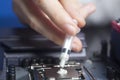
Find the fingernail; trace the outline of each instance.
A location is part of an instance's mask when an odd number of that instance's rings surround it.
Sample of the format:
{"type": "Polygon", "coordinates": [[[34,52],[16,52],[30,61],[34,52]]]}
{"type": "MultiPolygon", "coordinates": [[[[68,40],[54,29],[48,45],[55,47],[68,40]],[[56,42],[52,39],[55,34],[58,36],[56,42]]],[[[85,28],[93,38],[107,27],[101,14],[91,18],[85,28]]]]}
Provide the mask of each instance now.
{"type": "MultiPolygon", "coordinates": [[[[73,19],[73,22],[77,25],[78,25],[78,21],[75,19],[73,19]]],[[[77,33],[81,32],[80,31],[80,28],[78,26],[77,28],[77,33]]]]}
{"type": "Polygon", "coordinates": [[[64,26],[68,27],[67,28],[70,35],[75,35],[78,31],[78,29],[75,29],[77,28],[69,24],[68,24],[64,26]]]}
{"type": "Polygon", "coordinates": [[[77,30],[77,32],[78,34],[81,30],[79,27],[77,30]]]}
{"type": "Polygon", "coordinates": [[[75,19],[73,19],[73,22],[77,25],[78,25],[78,21],[75,19]]]}

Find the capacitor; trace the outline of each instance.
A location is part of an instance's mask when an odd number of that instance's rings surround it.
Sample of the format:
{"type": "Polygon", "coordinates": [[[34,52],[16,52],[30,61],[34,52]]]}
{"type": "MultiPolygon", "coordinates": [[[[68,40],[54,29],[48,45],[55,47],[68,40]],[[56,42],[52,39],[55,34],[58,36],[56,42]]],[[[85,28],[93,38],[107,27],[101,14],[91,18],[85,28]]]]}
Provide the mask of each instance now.
{"type": "Polygon", "coordinates": [[[14,65],[9,65],[8,68],[8,80],[16,80],[16,70],[14,65]]]}
{"type": "Polygon", "coordinates": [[[27,58],[26,58],[22,60],[21,65],[23,67],[29,67],[31,64],[31,59],[27,58]]]}
{"type": "Polygon", "coordinates": [[[0,71],[4,70],[3,69],[4,63],[4,51],[0,43],[0,71]]]}

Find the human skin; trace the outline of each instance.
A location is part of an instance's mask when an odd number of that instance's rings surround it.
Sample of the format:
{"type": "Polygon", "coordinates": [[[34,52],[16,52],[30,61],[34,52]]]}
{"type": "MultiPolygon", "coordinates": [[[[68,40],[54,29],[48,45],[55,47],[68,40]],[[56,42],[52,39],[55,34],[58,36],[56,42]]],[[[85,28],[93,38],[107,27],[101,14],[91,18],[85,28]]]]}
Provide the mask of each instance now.
{"type": "Polygon", "coordinates": [[[95,11],[95,7],[94,4],[90,3],[84,5],[79,2],[79,0],[13,0],[13,6],[14,10],[22,22],[26,24],[30,25],[30,27],[39,33],[40,33],[52,41],[59,45],[62,45],[66,34],[73,36],[75,36],[72,43],[72,50],[76,51],[77,52],[81,50],[82,49],[82,45],[80,40],[76,36],[76,35],[80,30],[80,28],[84,27],[86,23],[85,18],[95,11]]]}

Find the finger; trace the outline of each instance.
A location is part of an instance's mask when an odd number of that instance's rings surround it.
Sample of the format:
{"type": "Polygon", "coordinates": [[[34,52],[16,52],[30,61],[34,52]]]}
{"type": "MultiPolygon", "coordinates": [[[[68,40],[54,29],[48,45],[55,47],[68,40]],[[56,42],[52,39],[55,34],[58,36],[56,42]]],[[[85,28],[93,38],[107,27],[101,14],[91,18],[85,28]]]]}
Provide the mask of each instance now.
{"type": "Polygon", "coordinates": [[[74,37],[72,45],[72,50],[78,52],[82,49],[82,44],[79,38],[78,37],[74,37]]]}
{"type": "MultiPolygon", "coordinates": [[[[20,10],[18,10],[18,13],[21,13],[22,16],[21,17],[27,18],[24,20],[27,20],[27,24],[29,24],[31,28],[32,28],[39,33],[40,33],[57,44],[62,45],[64,38],[65,34],[57,28],[56,27],[56,26],[49,21],[50,20],[45,17],[47,16],[43,16],[45,15],[41,12],[41,10],[36,7],[37,6],[30,1],[28,0],[14,0],[16,1],[15,4],[20,8],[15,8],[20,10]]],[[[16,7],[15,5],[14,7],[16,7]]]]}
{"type": "MultiPolygon", "coordinates": [[[[72,43],[72,50],[78,52],[82,49],[82,44],[79,38],[75,36],[72,43]]],[[[77,25],[78,25],[78,21],[75,19],[73,19],[73,22],[77,25]]],[[[79,33],[81,29],[77,32],[79,33]]]]}
{"type": "Polygon", "coordinates": [[[95,8],[94,4],[90,3],[86,5],[82,7],[81,7],[78,14],[79,18],[77,16],[75,17],[79,19],[77,19],[78,21],[79,27],[84,27],[86,25],[86,21],[85,20],[90,14],[94,12],[96,8],[95,8]]]}
{"type": "MultiPolygon", "coordinates": [[[[24,19],[28,21],[25,23],[28,23],[31,27],[32,28],[36,31],[42,34],[46,37],[51,40],[57,44],[61,45],[62,46],[65,36],[65,34],[58,29],[53,24],[49,22],[49,18],[48,20],[44,15],[44,14],[41,13],[39,9],[37,9],[33,3],[28,0],[24,1],[26,0],[20,1],[22,0],[19,0],[18,1],[14,0],[17,1],[15,3],[16,5],[14,7],[18,6],[17,7],[16,9],[18,9],[17,12],[18,13],[22,13],[21,15],[24,15],[20,17],[25,18],[27,19],[24,19]]],[[[74,38],[73,42],[72,46],[73,44],[72,50],[77,51],[79,51],[81,47],[81,44],[78,38],[74,38]]],[[[19,15],[21,14],[17,14],[19,15]]]]}
{"type": "Polygon", "coordinates": [[[76,34],[78,29],[79,29],[77,26],[72,20],[71,16],[67,13],[59,2],[58,0],[51,0],[51,2],[48,1],[50,0],[36,0],[36,4],[39,5],[39,6],[50,18],[60,29],[66,33],[70,34],[71,35],[75,35],[76,34]]]}
{"type": "Polygon", "coordinates": [[[86,17],[95,10],[95,6],[93,4],[89,4],[84,6],[79,3],[78,0],[68,0],[70,1],[66,0],[60,0],[62,5],[64,6],[65,10],[69,13],[71,17],[77,20],[78,22],[79,27],[81,27],[85,26],[86,23],[85,20],[86,17]],[[77,3],[76,4],[76,2],[77,2],[77,3]]]}

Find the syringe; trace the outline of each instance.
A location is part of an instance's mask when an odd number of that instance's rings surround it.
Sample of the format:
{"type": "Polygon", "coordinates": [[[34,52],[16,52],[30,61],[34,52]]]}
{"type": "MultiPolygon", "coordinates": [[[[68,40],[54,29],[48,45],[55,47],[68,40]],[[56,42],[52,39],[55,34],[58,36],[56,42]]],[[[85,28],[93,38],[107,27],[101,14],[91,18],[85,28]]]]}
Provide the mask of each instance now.
{"type": "Polygon", "coordinates": [[[66,35],[63,46],[62,51],[60,57],[60,63],[59,64],[61,68],[65,68],[64,67],[66,63],[69,59],[69,54],[71,51],[71,46],[73,39],[74,36],[66,35]]]}
{"type": "MultiPolygon", "coordinates": [[[[61,74],[64,75],[62,74],[67,74],[67,70],[64,69],[66,63],[69,59],[69,55],[71,51],[72,43],[74,36],[66,35],[62,49],[60,57],[60,61],[59,66],[60,64],[60,71],[59,69],[57,73],[61,75],[61,74]]],[[[73,20],[77,25],[77,20],[73,19],[73,20]]],[[[79,34],[80,30],[80,28],[78,31],[79,34]]]]}

